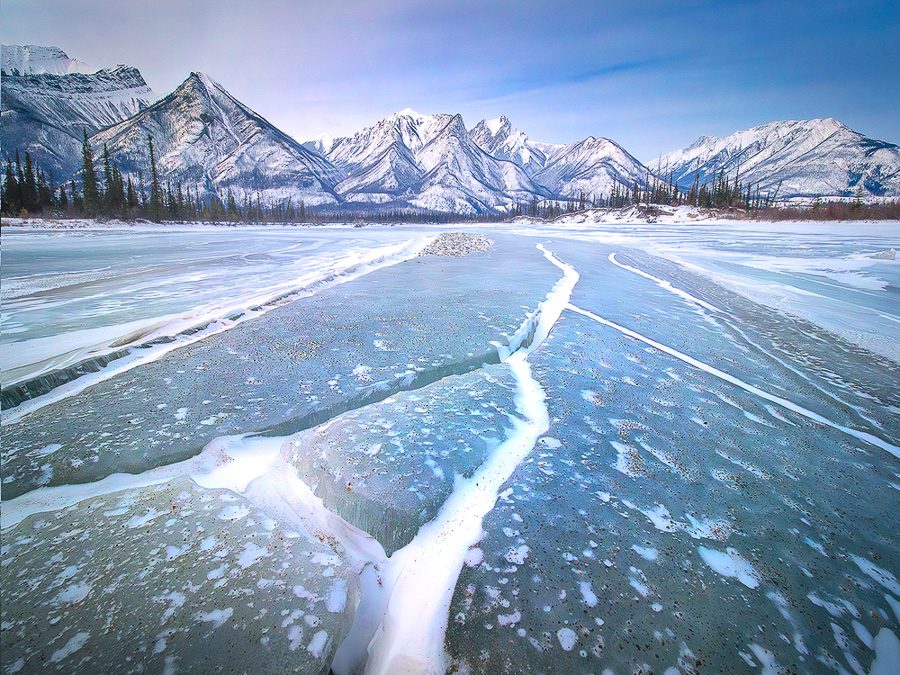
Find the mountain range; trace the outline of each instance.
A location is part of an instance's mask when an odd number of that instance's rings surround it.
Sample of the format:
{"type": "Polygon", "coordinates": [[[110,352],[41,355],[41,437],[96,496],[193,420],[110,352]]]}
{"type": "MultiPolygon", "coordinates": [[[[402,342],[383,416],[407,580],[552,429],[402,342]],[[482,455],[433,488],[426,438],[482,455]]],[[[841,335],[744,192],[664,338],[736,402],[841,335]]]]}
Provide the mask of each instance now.
{"type": "Polygon", "coordinates": [[[460,114],[422,114],[410,109],[401,110],[349,136],[320,138],[303,142],[291,138],[202,73],[192,73],[171,93],[159,99],[136,68],[123,65],[98,70],[71,58],[57,47],[2,46],[2,153],[5,160],[25,149],[57,181],[78,177],[84,132],[98,156],[105,146],[124,176],[149,176],[148,137],[153,137],[160,180],[177,183],[201,196],[233,194],[237,200],[257,199],[269,205],[289,200],[328,209],[368,212],[391,209],[468,214],[501,213],[536,200],[608,196],[616,186],[631,188],[657,176],[689,189],[696,179],[703,185],[723,173],[783,198],[802,197],[848,198],[861,189],[865,198],[900,198],[900,149],[895,145],[869,138],[832,119],[774,122],[723,137],[705,136],[683,149],[670,152],[645,165],[612,140],[593,136],[568,145],[535,142],[503,116],[467,128],[460,114]]]}
{"type": "Polygon", "coordinates": [[[678,184],[687,189],[697,178],[702,185],[723,171],[729,176],[739,175],[742,181],[760,187],[761,192],[786,197],[851,197],[860,185],[864,196],[900,196],[900,149],[897,145],[869,138],[831,118],[796,121],[778,121],[740,131],[725,137],[703,136],[686,148],[665,154],[650,163],[650,171],[665,176],[670,174],[678,184]]]}

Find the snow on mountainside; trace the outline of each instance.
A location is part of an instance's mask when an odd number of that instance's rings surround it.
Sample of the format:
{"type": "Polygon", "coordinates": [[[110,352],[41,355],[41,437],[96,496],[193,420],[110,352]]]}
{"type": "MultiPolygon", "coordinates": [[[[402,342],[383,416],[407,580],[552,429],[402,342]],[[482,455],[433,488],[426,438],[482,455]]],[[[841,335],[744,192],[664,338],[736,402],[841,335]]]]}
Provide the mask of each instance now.
{"type": "Polygon", "coordinates": [[[547,158],[547,150],[552,151],[562,146],[553,146],[532,142],[525,133],[514,127],[506,116],[502,115],[498,118],[481,121],[469,131],[470,138],[480,147],[489,154],[497,158],[512,161],[516,163],[532,176],[545,165],[547,158]]]}
{"type": "Polygon", "coordinates": [[[286,135],[232,96],[216,82],[201,73],[192,73],[175,91],[129,119],[96,134],[91,140],[96,152],[107,144],[112,158],[127,176],[141,171],[146,179],[149,174],[147,135],[153,136],[157,160],[157,167],[162,181],[181,181],[185,189],[196,190],[203,196],[214,192],[224,201],[230,189],[238,201],[259,197],[264,204],[275,204],[290,199],[296,207],[302,199],[307,204],[334,204],[337,200],[333,190],[341,175],[330,162],[286,135]]]}
{"type": "Polygon", "coordinates": [[[56,75],[52,70],[63,71],[70,66],[62,65],[54,69],[48,58],[37,59],[36,50],[41,49],[51,54],[56,52],[69,59],[57,48],[4,47],[4,72],[2,80],[2,143],[4,156],[13,156],[16,150],[29,151],[44,170],[52,172],[57,180],[69,178],[80,166],[80,150],[83,131],[92,134],[100,129],[124,120],[150,104],[156,97],[137,69],[122,65],[88,73],[75,71],[56,75]],[[7,50],[20,50],[26,55],[14,61],[7,50]],[[29,75],[20,69],[28,64],[29,75]]]}
{"type": "Polygon", "coordinates": [[[609,139],[590,136],[583,141],[561,146],[550,154],[544,167],[534,175],[534,180],[544,185],[555,194],[565,197],[576,198],[583,192],[588,198],[594,197],[609,196],[617,183],[621,186],[631,188],[636,182],[643,187],[647,179],[648,169],[620,146],[609,139]]]}
{"type": "Polygon", "coordinates": [[[566,198],[577,198],[583,191],[587,197],[610,196],[616,183],[631,189],[636,180],[641,186],[645,183],[648,169],[616,143],[608,139],[591,137],[573,144],[550,144],[531,141],[525,133],[513,127],[506,115],[492,120],[482,120],[469,133],[470,138],[487,152],[495,157],[512,161],[523,167],[535,183],[542,185],[550,195],[566,198]]]}
{"type": "Polygon", "coordinates": [[[337,191],[349,202],[408,205],[428,210],[475,213],[508,208],[519,202],[528,202],[548,195],[547,191],[532,181],[520,166],[491,156],[476,145],[469,137],[461,116],[446,114],[425,115],[406,108],[350,136],[335,139],[325,155],[347,176],[337,187],[337,191]]]}
{"type": "Polygon", "coordinates": [[[67,54],[57,47],[32,45],[1,45],[0,50],[2,57],[2,75],[13,74],[42,74],[63,75],[73,73],[93,73],[97,70],[82,62],[69,58],[67,54]]]}
{"type": "Polygon", "coordinates": [[[446,211],[466,212],[465,204],[469,204],[477,212],[494,209],[506,209],[517,203],[526,204],[537,198],[549,196],[549,192],[531,180],[522,168],[515,163],[496,159],[487,154],[470,140],[461,116],[457,114],[453,116],[441,132],[423,147],[418,156],[420,165],[428,172],[417,187],[418,196],[412,202],[424,208],[446,211]]]}
{"type": "Polygon", "coordinates": [[[719,138],[704,136],[688,147],[662,156],[646,167],[612,140],[592,136],[571,145],[534,142],[505,116],[481,121],[468,131],[459,114],[422,114],[407,108],[353,134],[336,139],[326,134],[301,144],[287,136],[204,75],[192,74],[175,92],[158,101],[136,68],[121,66],[96,71],[54,47],[3,46],[2,111],[2,159],[26,149],[56,183],[78,175],[83,130],[90,134],[97,154],[105,141],[125,174],[148,171],[146,135],[153,134],[162,180],[181,181],[189,189],[226,198],[229,188],[238,200],[260,197],[267,205],[289,199],[311,205],[359,211],[405,208],[466,214],[498,212],[546,198],[608,197],[617,186],[644,185],[650,172],[666,178],[670,173],[681,186],[688,189],[697,175],[705,183],[723,171],[780,198],[850,198],[861,185],[868,200],[900,198],[900,147],[868,138],[832,119],[774,122],[719,138]]]}
{"type": "Polygon", "coordinates": [[[90,134],[129,117],[154,101],[156,96],[145,82],[137,69],[121,65],[114,68],[101,70],[91,74],[75,73],[63,76],[45,75],[5,76],[3,83],[4,107],[27,111],[36,119],[79,137],[85,128],[90,134]]]}
{"type": "Polygon", "coordinates": [[[701,183],[710,180],[722,170],[733,179],[739,170],[742,182],[759,186],[763,193],[774,194],[777,189],[779,198],[823,196],[828,197],[851,197],[861,183],[865,196],[900,196],[900,149],[893,144],[868,138],[833,119],[772,122],[723,137],[703,136],[690,146],[661,156],[650,164],[651,168],[662,175],[671,172],[675,180],[684,187],[689,187],[698,174],[701,183]]]}
{"type": "Polygon", "coordinates": [[[330,150],[334,143],[334,137],[324,132],[317,137],[302,142],[302,145],[315,152],[323,155],[330,150]]]}

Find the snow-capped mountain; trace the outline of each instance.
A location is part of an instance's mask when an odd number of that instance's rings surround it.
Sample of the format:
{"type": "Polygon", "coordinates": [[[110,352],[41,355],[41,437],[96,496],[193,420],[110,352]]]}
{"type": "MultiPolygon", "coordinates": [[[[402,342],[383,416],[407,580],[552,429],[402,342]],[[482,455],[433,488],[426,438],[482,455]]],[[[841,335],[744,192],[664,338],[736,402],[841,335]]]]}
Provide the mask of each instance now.
{"type": "Polygon", "coordinates": [[[510,160],[523,167],[535,183],[544,187],[549,194],[563,198],[577,198],[582,192],[589,197],[609,196],[617,183],[630,189],[636,181],[642,186],[646,181],[648,169],[619,145],[609,139],[590,137],[573,144],[552,144],[533,141],[523,132],[512,125],[506,115],[492,120],[483,120],[469,131],[469,137],[487,152],[497,158],[510,160]]]}
{"type": "Polygon", "coordinates": [[[309,149],[314,151],[322,156],[330,150],[334,143],[334,137],[326,132],[316,137],[302,142],[303,145],[309,149]]]}
{"type": "Polygon", "coordinates": [[[546,189],[532,180],[518,164],[492,157],[471,141],[461,116],[457,114],[453,116],[437,136],[426,144],[418,154],[419,163],[427,172],[416,188],[418,194],[413,203],[424,208],[462,213],[467,212],[466,205],[470,205],[475,213],[497,209],[507,209],[517,203],[523,204],[551,195],[546,189]]]}
{"type": "MultiPolygon", "coordinates": [[[[491,156],[471,140],[460,115],[442,114],[425,115],[406,108],[350,136],[335,139],[324,154],[347,176],[337,185],[337,192],[347,201],[414,206],[426,210],[474,213],[506,209],[518,202],[526,203],[550,195],[545,189],[533,181],[519,165],[491,156]]],[[[311,146],[325,149],[325,144],[311,146]]]]}
{"type": "Polygon", "coordinates": [[[616,186],[644,185],[649,175],[671,176],[686,189],[697,175],[703,183],[722,172],[780,197],[852,197],[860,185],[868,197],[900,197],[900,147],[869,138],[832,119],[774,122],[719,138],[704,136],[688,147],[662,156],[646,167],[612,140],[592,136],[572,144],[548,144],[532,140],[505,116],[481,121],[468,131],[459,114],[422,114],[407,108],[345,137],[321,136],[301,144],[274,127],[205,75],[193,73],[172,93],[153,104],[156,97],[137,69],[125,65],[97,70],[52,47],[12,45],[2,47],[2,158],[26,149],[56,183],[76,176],[80,167],[82,133],[87,131],[98,154],[105,142],[125,175],[149,174],[147,135],[153,135],[161,180],[183,183],[185,188],[225,199],[230,189],[238,201],[259,197],[265,204],[303,200],[307,205],[368,211],[399,208],[467,214],[501,212],[536,199],[609,196],[616,186]]]}
{"type": "Polygon", "coordinates": [[[534,180],[544,185],[555,194],[563,197],[576,198],[582,193],[589,197],[609,196],[617,183],[622,187],[630,188],[637,182],[641,187],[645,184],[649,172],[645,166],[615,142],[608,139],[590,136],[579,142],[555,147],[550,153],[542,169],[533,175],[534,180]]]}
{"type": "Polygon", "coordinates": [[[90,134],[128,118],[157,98],[137,69],[122,65],[95,71],[67,57],[62,51],[54,48],[3,46],[2,109],[2,143],[5,154],[13,155],[16,150],[28,150],[44,170],[51,171],[57,180],[68,178],[79,166],[83,132],[90,134]]]}
{"type": "Polygon", "coordinates": [[[758,186],[763,194],[777,194],[778,198],[805,197],[851,197],[862,184],[865,196],[900,196],[900,148],[893,144],[869,138],[832,119],[772,122],[723,137],[703,136],[686,148],[663,155],[650,164],[651,169],[663,176],[670,174],[682,187],[689,187],[698,175],[701,183],[711,180],[723,170],[732,179],[738,174],[742,183],[758,186]]]}
{"type": "Polygon", "coordinates": [[[63,75],[73,73],[93,73],[97,70],[84,63],[70,58],[67,54],[57,47],[32,45],[1,45],[0,50],[2,57],[2,75],[50,74],[55,75],[63,75]]]}
{"type": "Polygon", "coordinates": [[[515,162],[524,169],[529,175],[533,175],[543,168],[547,159],[547,153],[562,147],[532,142],[525,133],[513,126],[504,114],[497,118],[482,120],[469,131],[469,136],[475,143],[489,154],[497,158],[515,162]]]}
{"type": "Polygon", "coordinates": [[[150,174],[148,135],[154,139],[157,168],[161,181],[181,182],[184,188],[205,195],[215,193],[224,200],[230,189],[239,202],[248,197],[269,205],[291,199],[295,206],[302,200],[307,204],[332,204],[338,201],[333,188],[342,176],[330,162],[285,134],[233,97],[220,85],[204,74],[192,74],[173,92],[132,117],[93,136],[91,140],[96,153],[106,144],[113,160],[125,175],[143,174],[145,182],[150,174]]]}
{"type": "Polygon", "coordinates": [[[34,118],[77,137],[81,138],[83,128],[90,135],[102,128],[115,124],[131,116],[154,101],[156,96],[136,68],[121,65],[114,68],[104,69],[88,74],[4,76],[3,95],[4,108],[26,111],[34,118]]]}

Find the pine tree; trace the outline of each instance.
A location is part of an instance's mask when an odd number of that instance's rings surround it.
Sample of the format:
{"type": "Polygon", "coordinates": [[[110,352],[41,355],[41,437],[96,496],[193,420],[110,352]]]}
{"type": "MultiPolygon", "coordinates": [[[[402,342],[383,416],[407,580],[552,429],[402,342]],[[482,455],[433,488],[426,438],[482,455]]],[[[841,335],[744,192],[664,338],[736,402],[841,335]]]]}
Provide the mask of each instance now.
{"type": "Polygon", "coordinates": [[[110,214],[115,211],[116,207],[115,200],[115,184],[107,144],[103,143],[103,165],[105,189],[103,195],[103,209],[106,214],[110,214]]]}
{"type": "Polygon", "coordinates": [[[39,205],[38,194],[36,179],[30,153],[26,151],[25,156],[23,179],[21,192],[22,198],[22,206],[26,211],[33,212],[37,210],[39,205]]]}
{"type": "Polygon", "coordinates": [[[156,222],[160,222],[162,217],[162,196],[156,164],[155,154],[152,137],[148,134],[148,143],[151,174],[151,180],[150,201],[149,206],[151,219],[156,222]]]}
{"type": "Polygon", "coordinates": [[[236,221],[239,217],[239,212],[235,198],[230,187],[227,194],[227,210],[229,218],[236,221]]]}
{"type": "Polygon", "coordinates": [[[862,182],[859,182],[856,187],[853,200],[851,204],[851,210],[858,210],[862,208],[864,202],[864,198],[863,187],[862,182]]]}
{"type": "Polygon", "coordinates": [[[94,169],[92,153],[86,130],[83,130],[83,141],[82,156],[83,164],[82,168],[83,178],[83,206],[85,213],[89,216],[95,216],[99,213],[101,204],[97,176],[94,169]]]}
{"type": "Polygon", "coordinates": [[[165,197],[165,207],[166,213],[171,220],[176,220],[177,216],[175,204],[171,187],[171,183],[167,181],[165,197]]]}
{"type": "Polygon", "coordinates": [[[176,204],[177,218],[181,220],[185,219],[185,201],[181,182],[180,180],[176,182],[175,202],[176,204]]]}
{"type": "Polygon", "coordinates": [[[20,185],[12,164],[11,160],[8,160],[4,179],[3,196],[3,209],[5,213],[16,214],[21,210],[21,196],[20,185]]]}
{"type": "Polygon", "coordinates": [[[22,196],[22,192],[24,181],[24,175],[20,159],[19,152],[17,148],[15,158],[15,168],[17,180],[17,183],[19,187],[19,199],[21,205],[22,196]]]}
{"type": "Polygon", "coordinates": [[[53,195],[52,190],[43,171],[42,170],[38,172],[37,189],[37,207],[40,212],[51,209],[53,206],[53,195]]]}
{"type": "Polygon", "coordinates": [[[68,211],[68,199],[64,184],[59,187],[59,194],[57,202],[57,208],[61,211],[68,211]]]}
{"type": "Polygon", "coordinates": [[[136,209],[139,205],[138,198],[133,186],[132,179],[129,177],[127,181],[126,202],[127,208],[130,210],[136,209]]]}
{"type": "Polygon", "coordinates": [[[75,209],[80,211],[83,206],[83,201],[80,196],[78,192],[77,187],[73,179],[70,183],[70,187],[72,195],[72,205],[75,209]]]}

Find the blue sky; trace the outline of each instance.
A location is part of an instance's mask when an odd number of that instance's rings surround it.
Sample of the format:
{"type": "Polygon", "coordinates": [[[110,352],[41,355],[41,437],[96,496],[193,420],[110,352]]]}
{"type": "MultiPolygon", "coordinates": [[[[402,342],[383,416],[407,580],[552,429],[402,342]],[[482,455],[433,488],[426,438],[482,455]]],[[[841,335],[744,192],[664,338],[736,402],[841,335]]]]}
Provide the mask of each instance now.
{"type": "Polygon", "coordinates": [[[689,143],[702,134],[719,135],[776,119],[834,117],[865,134],[900,143],[900,1],[761,2],[714,0],[584,2],[394,1],[330,1],[132,0],[4,0],[0,9],[0,36],[4,43],[54,44],[77,59],[99,66],[127,63],[138,67],[158,94],[168,93],[193,70],[206,72],[240,99],[296,138],[349,133],[405,106],[424,112],[461,112],[470,127],[482,118],[504,114],[536,140],[567,143],[591,135],[612,137],[642,161],[689,143]]]}

